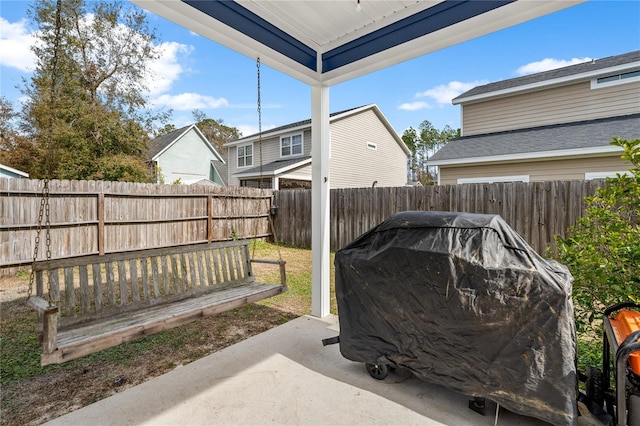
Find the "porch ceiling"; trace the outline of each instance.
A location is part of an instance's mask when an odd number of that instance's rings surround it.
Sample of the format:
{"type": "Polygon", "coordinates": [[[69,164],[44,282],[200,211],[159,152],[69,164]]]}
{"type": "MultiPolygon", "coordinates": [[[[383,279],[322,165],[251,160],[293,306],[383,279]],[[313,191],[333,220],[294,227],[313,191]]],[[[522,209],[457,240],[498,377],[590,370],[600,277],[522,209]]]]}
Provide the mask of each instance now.
{"type": "Polygon", "coordinates": [[[572,6],[585,0],[381,0],[360,0],[358,9],[358,0],[224,0],[130,0],[135,4],[253,59],[260,58],[261,62],[308,84],[334,85],[452,45],[572,6]]]}

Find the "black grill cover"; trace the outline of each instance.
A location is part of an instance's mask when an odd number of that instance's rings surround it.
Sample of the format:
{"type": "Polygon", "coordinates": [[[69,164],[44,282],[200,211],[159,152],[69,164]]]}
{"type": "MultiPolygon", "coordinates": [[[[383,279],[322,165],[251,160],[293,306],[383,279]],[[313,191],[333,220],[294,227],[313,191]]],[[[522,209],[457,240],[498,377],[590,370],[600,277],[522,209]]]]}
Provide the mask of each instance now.
{"type": "Polygon", "coordinates": [[[335,283],[340,326],[340,350],[344,357],[357,362],[384,363],[408,368],[419,378],[470,396],[485,397],[514,412],[538,418],[556,425],[572,425],[577,421],[576,398],[576,343],[571,292],[573,279],[567,268],[556,262],[543,259],[499,216],[463,213],[408,211],[395,214],[336,253],[335,259],[336,275],[335,283]]]}

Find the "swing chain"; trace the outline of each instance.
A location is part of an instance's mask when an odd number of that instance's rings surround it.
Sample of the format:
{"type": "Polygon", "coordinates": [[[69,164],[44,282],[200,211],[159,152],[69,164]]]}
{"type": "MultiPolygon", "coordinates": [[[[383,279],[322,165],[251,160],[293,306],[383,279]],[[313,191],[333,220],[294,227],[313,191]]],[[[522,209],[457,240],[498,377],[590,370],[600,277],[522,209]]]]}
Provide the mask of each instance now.
{"type": "MultiPolygon", "coordinates": [[[[257,73],[257,101],[258,123],[258,139],[259,149],[260,171],[259,187],[262,193],[264,192],[263,185],[263,166],[262,143],[262,123],[261,100],[261,75],[260,70],[261,62],[259,56],[256,61],[257,73]]],[[[274,224],[271,215],[267,212],[269,226],[274,238],[278,254],[279,261],[282,261],[282,256],[278,242],[274,224]]],[[[252,253],[252,257],[255,257],[256,244],[257,238],[256,240],[258,223],[256,220],[256,225],[254,233],[254,241],[252,253]]],[[[272,189],[273,187],[273,180],[272,182],[272,189]]]]}
{"type": "MultiPolygon", "coordinates": [[[[30,275],[27,299],[30,298],[33,292],[33,285],[35,278],[35,266],[38,254],[43,220],[43,214],[45,217],[46,259],[49,263],[51,259],[50,211],[50,199],[49,177],[51,173],[51,164],[50,160],[52,147],[53,133],[53,115],[55,107],[57,81],[55,73],[58,67],[58,57],[60,49],[61,39],[62,15],[62,0],[57,0],[56,5],[54,46],[51,69],[50,93],[49,106],[48,133],[47,143],[45,147],[45,175],[40,204],[34,247],[33,260],[30,275]]],[[[51,304],[50,296],[49,300],[51,304]]]]}
{"type": "Polygon", "coordinates": [[[258,56],[256,65],[257,67],[257,101],[258,123],[258,129],[259,137],[260,139],[262,135],[261,112],[261,87],[260,68],[261,64],[260,59],[258,56]]]}
{"type": "Polygon", "coordinates": [[[258,121],[259,149],[260,169],[260,173],[259,186],[262,190],[263,184],[263,168],[262,145],[262,123],[261,100],[261,74],[260,70],[261,62],[259,56],[256,63],[257,69],[257,103],[258,121]]]}
{"type": "Polygon", "coordinates": [[[29,299],[33,293],[33,286],[35,278],[35,265],[37,260],[40,243],[41,232],[43,227],[43,216],[45,219],[45,225],[46,233],[45,231],[46,257],[47,261],[50,261],[51,257],[51,246],[50,223],[50,208],[49,197],[50,193],[49,184],[49,180],[45,178],[41,198],[34,246],[33,259],[29,282],[29,285],[27,299],[29,299]]]}

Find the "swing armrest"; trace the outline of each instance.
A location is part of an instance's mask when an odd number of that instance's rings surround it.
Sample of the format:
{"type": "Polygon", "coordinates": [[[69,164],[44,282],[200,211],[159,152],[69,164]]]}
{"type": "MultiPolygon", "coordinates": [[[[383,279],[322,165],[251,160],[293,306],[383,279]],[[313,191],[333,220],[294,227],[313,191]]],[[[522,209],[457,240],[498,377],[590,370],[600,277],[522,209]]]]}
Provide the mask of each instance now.
{"type": "Polygon", "coordinates": [[[38,296],[30,296],[27,301],[27,303],[42,315],[39,325],[36,329],[41,333],[39,340],[43,347],[44,354],[51,354],[57,349],[57,338],[58,316],[59,307],[52,304],[48,301],[38,296]]]}
{"type": "Polygon", "coordinates": [[[263,259],[249,259],[253,263],[259,263],[279,265],[280,273],[280,283],[283,287],[283,291],[287,292],[288,288],[286,278],[286,272],[285,268],[286,262],[282,259],[277,260],[263,259]]]}
{"type": "Polygon", "coordinates": [[[34,309],[40,313],[47,314],[57,313],[59,309],[58,306],[52,304],[46,300],[41,297],[32,295],[28,298],[27,303],[34,309]]]}

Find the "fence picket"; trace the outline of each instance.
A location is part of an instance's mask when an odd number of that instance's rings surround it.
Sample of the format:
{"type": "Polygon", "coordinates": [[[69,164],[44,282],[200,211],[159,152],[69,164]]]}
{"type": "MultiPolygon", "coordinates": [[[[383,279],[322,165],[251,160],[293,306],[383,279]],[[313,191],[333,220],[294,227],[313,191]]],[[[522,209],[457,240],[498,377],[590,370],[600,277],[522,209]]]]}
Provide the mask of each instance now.
{"type": "MultiPolygon", "coordinates": [[[[153,246],[163,247],[248,237],[257,231],[263,238],[272,232],[269,224],[269,206],[278,206],[273,222],[278,240],[286,244],[303,247],[311,247],[312,213],[311,190],[270,191],[250,188],[194,187],[183,185],[157,185],[110,182],[50,181],[51,258],[98,253],[102,248],[107,253],[146,248],[153,246]],[[211,229],[207,226],[211,214],[211,229]]],[[[543,254],[547,246],[555,250],[554,235],[564,236],[566,232],[585,212],[584,196],[593,195],[605,180],[478,184],[393,188],[381,187],[331,190],[330,215],[331,221],[330,248],[337,250],[399,210],[461,211],[499,214],[539,252],[543,254]]],[[[16,267],[26,267],[32,262],[42,182],[38,180],[0,178],[0,211],[8,213],[0,219],[0,275],[14,273],[16,267]]],[[[177,259],[162,259],[164,291],[179,285],[187,265],[180,259],[179,269],[177,259]]],[[[106,271],[106,303],[115,303],[114,270],[106,271]]],[[[37,260],[46,259],[46,249],[41,242],[37,260]]],[[[120,294],[120,303],[127,303],[127,294],[120,294]]]]}

